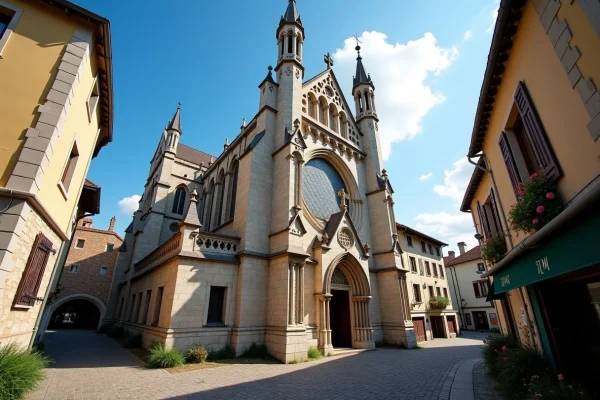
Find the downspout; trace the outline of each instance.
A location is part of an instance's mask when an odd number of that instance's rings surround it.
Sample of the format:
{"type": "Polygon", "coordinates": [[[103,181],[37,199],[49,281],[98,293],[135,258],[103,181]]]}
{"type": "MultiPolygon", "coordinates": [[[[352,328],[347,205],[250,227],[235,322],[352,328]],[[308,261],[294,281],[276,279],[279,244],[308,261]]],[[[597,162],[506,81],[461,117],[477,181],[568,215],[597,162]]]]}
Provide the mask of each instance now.
{"type": "Polygon", "coordinates": [[[456,272],[455,267],[451,266],[450,269],[452,273],[453,270],[454,274],[454,275],[452,279],[453,281],[453,286],[455,286],[455,294],[456,292],[458,296],[459,308],[459,312],[461,315],[462,320],[464,324],[465,329],[468,329],[467,326],[465,318],[464,307],[462,303],[462,296],[460,292],[460,286],[458,283],[457,273],[456,272]]]}
{"type": "MultiPolygon", "coordinates": [[[[489,168],[489,164],[486,156],[482,151],[479,156],[484,160],[485,168],[472,161],[471,156],[467,155],[467,161],[490,175],[495,195],[495,199],[500,210],[498,210],[502,221],[506,229],[505,234],[508,238],[511,251],[514,247],[508,223],[501,200],[500,196],[492,170],[489,168]]],[[[529,311],[521,288],[518,289],[521,303],[529,330],[530,339],[533,346],[537,348],[533,331],[533,326],[529,317],[529,311]]]]}

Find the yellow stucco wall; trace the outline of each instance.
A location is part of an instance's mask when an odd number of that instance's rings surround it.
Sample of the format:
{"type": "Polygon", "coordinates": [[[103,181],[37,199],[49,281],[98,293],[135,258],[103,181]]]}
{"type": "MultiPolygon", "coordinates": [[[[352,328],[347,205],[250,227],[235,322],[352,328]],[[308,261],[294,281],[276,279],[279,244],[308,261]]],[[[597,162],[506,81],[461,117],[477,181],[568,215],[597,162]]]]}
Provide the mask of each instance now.
{"type": "MultiPolygon", "coordinates": [[[[518,31],[514,38],[514,43],[496,99],[485,141],[482,150],[487,156],[497,184],[500,198],[505,212],[509,211],[511,205],[517,202],[498,144],[499,136],[505,128],[514,100],[514,94],[519,81],[524,81],[564,173],[558,182],[559,190],[566,201],[570,200],[596,176],[600,170],[600,144],[592,139],[586,126],[591,120],[577,91],[572,88],[566,73],[555,52],[550,40],[546,35],[533,6],[529,3],[524,9],[518,31]]],[[[600,54],[600,42],[597,38],[581,43],[582,60],[586,53],[590,55],[580,69],[585,77],[588,69],[598,72],[598,67],[593,68],[586,63],[600,54]]],[[[477,224],[479,220],[476,210],[477,199],[483,204],[489,193],[491,186],[491,181],[487,173],[481,182],[471,205],[477,224]]],[[[569,20],[569,27],[573,26],[574,38],[571,44],[577,43],[577,31],[595,35],[585,16],[585,20],[569,20]],[[588,26],[576,28],[579,24],[588,26]]],[[[515,244],[519,242],[526,236],[522,233],[511,232],[515,244]]],[[[595,80],[600,82],[600,76],[595,80]]]]}
{"type": "MultiPolygon", "coordinates": [[[[29,2],[13,0],[3,0],[23,10],[22,14],[3,52],[3,59],[0,64],[0,119],[3,123],[0,148],[0,186],[5,187],[16,163],[23,144],[26,140],[25,133],[28,127],[33,127],[38,117],[37,107],[44,102],[55,78],[60,60],[66,46],[71,40],[75,30],[91,32],[93,28],[77,18],[67,17],[56,8],[37,2],[29,2]]],[[[91,53],[91,61],[86,64],[76,91],[73,104],[67,114],[62,132],[54,146],[54,153],[50,159],[50,165],[42,178],[42,187],[38,194],[40,200],[63,230],[67,231],[90,162],[98,131],[97,118],[90,122],[88,116],[86,102],[96,74],[95,54],[91,53]],[[67,199],[63,197],[57,185],[59,181],[73,142],[75,134],[80,155],[67,199]]]]}

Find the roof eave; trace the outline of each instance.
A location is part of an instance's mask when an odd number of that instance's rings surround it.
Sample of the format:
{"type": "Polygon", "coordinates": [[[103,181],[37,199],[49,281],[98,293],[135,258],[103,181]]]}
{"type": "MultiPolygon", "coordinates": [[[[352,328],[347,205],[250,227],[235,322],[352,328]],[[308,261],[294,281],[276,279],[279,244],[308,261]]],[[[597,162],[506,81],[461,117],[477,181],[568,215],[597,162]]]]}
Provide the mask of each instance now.
{"type": "Polygon", "coordinates": [[[404,231],[407,232],[417,235],[418,235],[432,242],[441,246],[441,247],[446,246],[448,246],[448,244],[441,241],[423,233],[405,225],[398,223],[396,223],[397,228],[399,228],[404,231]]]}

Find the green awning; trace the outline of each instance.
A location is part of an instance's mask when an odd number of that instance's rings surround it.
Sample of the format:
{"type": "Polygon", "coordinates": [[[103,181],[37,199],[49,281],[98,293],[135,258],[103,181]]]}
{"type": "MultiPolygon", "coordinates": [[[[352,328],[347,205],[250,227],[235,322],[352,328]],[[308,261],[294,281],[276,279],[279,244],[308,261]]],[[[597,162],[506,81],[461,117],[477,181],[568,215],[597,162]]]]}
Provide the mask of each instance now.
{"type": "Polygon", "coordinates": [[[552,237],[545,242],[530,250],[507,266],[493,275],[493,290],[496,295],[514,289],[525,286],[600,263],[600,252],[598,248],[600,236],[600,208],[596,207],[583,216],[570,221],[562,227],[557,229],[552,237]]]}

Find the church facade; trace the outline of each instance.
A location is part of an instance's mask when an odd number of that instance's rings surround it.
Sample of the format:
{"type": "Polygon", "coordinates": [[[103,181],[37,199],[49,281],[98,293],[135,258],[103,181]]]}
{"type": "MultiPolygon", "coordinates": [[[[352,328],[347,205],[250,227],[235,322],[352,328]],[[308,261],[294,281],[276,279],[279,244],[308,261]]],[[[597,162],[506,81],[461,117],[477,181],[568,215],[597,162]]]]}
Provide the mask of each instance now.
{"type": "Polygon", "coordinates": [[[230,344],[239,355],[253,343],[265,344],[272,355],[284,362],[306,358],[308,347],[317,347],[326,355],[338,348],[374,349],[376,340],[416,347],[406,279],[408,268],[403,264],[393,208],[393,190],[384,167],[378,128],[375,87],[362,62],[359,45],[351,106],[343,96],[328,55],[326,71],[305,80],[303,61],[304,28],[294,0],[290,0],[277,29],[277,64],[259,85],[259,111],[217,158],[179,143],[183,135],[181,106],[163,132],[152,160],[142,199],[121,247],[104,322],[121,324],[129,331],[141,333],[145,347],[156,341],[183,350],[200,344],[217,349],[230,344]]]}

